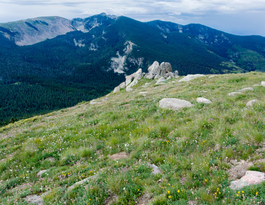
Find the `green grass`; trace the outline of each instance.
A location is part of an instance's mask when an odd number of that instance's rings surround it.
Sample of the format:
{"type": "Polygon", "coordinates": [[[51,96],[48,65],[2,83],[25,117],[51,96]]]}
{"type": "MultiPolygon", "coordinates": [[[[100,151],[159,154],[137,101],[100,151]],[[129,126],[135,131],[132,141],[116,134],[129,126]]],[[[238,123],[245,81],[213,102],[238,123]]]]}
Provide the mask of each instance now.
{"type": "Polygon", "coordinates": [[[251,160],[255,165],[250,170],[265,171],[265,163],[256,161],[265,157],[265,151],[256,151],[264,146],[265,129],[265,102],[264,87],[252,85],[259,84],[265,77],[264,73],[252,72],[244,74],[232,74],[220,75],[210,78],[206,76],[187,82],[180,83],[175,80],[170,80],[166,84],[157,86],[154,81],[142,79],[132,92],[122,91],[118,93],[111,93],[106,101],[96,105],[91,105],[86,101],[75,106],[45,115],[19,121],[0,128],[0,204],[28,204],[24,198],[29,195],[41,195],[45,193],[44,200],[46,204],[102,204],[112,200],[112,204],[137,204],[146,193],[152,194],[150,204],[186,204],[190,201],[196,201],[200,204],[256,204],[265,200],[265,193],[264,184],[246,187],[241,190],[234,191],[229,188],[230,180],[228,174],[228,169],[233,166],[229,160],[251,160]],[[158,101],[166,97],[172,97],[190,101],[195,106],[177,111],[173,111],[159,108],[158,101]],[[254,91],[246,91],[243,95],[233,96],[228,96],[228,92],[233,92],[249,86],[253,86],[254,91]],[[126,151],[128,158],[116,160],[110,160],[109,155],[126,151]],[[196,97],[205,97],[214,103],[207,105],[196,103],[196,97]],[[153,175],[149,164],[155,164],[161,170],[161,174],[153,175]],[[95,176],[71,190],[67,189],[78,181],[95,176]],[[252,107],[246,109],[246,103],[254,98],[260,101],[252,107]],[[42,170],[48,170],[38,178],[37,173],[42,170]],[[147,82],[151,82],[150,86],[146,88],[141,87],[147,82]],[[138,93],[148,91],[146,98],[138,93]]]}

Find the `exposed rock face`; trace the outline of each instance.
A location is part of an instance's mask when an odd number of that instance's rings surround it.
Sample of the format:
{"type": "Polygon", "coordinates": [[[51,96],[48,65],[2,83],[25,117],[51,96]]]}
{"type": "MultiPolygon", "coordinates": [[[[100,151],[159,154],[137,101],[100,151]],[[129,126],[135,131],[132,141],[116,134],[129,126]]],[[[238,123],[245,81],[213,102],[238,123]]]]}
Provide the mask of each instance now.
{"type": "Polygon", "coordinates": [[[254,106],[252,105],[255,104],[257,101],[258,103],[258,100],[253,100],[249,101],[246,105],[248,107],[254,106]]]}
{"type": "Polygon", "coordinates": [[[154,79],[162,77],[168,78],[170,76],[174,77],[174,73],[173,75],[172,70],[171,64],[167,62],[163,62],[159,65],[160,64],[156,61],[148,68],[148,72],[145,77],[145,78],[150,79],[154,79]]]}
{"type": "Polygon", "coordinates": [[[198,97],[197,100],[198,104],[199,103],[211,104],[212,102],[211,101],[207,99],[202,97],[198,97]]]}
{"type": "Polygon", "coordinates": [[[37,17],[39,18],[35,18],[18,21],[9,23],[0,24],[0,26],[6,28],[9,32],[5,33],[10,40],[11,37],[14,38],[14,42],[19,46],[30,45],[49,39],[53,38],[59,35],[63,35],[67,33],[75,30],[72,26],[70,20],[64,18],[58,17],[37,17]]]}
{"type": "Polygon", "coordinates": [[[233,181],[231,183],[230,188],[234,190],[240,189],[246,186],[258,184],[264,181],[265,181],[265,174],[263,172],[251,171],[247,171],[245,175],[239,180],[233,181]]]}
{"type": "Polygon", "coordinates": [[[183,78],[184,79],[179,80],[179,82],[187,82],[199,77],[203,77],[205,75],[200,74],[196,74],[194,75],[188,75],[183,78]]]}
{"type": "Polygon", "coordinates": [[[191,103],[187,101],[174,98],[165,98],[159,101],[159,107],[161,108],[165,108],[173,110],[178,110],[185,107],[192,107],[193,105],[191,103]]]}
{"type": "Polygon", "coordinates": [[[263,81],[262,80],[261,85],[265,87],[265,81],[263,81]]]}

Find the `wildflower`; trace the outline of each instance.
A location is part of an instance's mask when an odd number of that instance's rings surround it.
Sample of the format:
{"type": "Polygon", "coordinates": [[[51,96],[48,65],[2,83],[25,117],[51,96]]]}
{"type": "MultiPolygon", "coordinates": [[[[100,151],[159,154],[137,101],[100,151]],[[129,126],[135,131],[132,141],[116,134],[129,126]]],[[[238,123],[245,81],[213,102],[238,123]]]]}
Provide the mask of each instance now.
{"type": "Polygon", "coordinates": [[[258,196],[258,192],[256,192],[256,196],[258,196]]]}
{"type": "Polygon", "coordinates": [[[244,191],[241,192],[244,194],[244,191]]]}
{"type": "Polygon", "coordinates": [[[90,197],[89,200],[90,201],[91,201],[90,197]]]}
{"type": "Polygon", "coordinates": [[[180,193],[180,190],[179,190],[176,192],[180,193]]]}
{"type": "Polygon", "coordinates": [[[237,193],[237,198],[239,196],[237,193]]]}
{"type": "Polygon", "coordinates": [[[207,182],[207,179],[205,179],[205,182],[207,182]]]}
{"type": "Polygon", "coordinates": [[[168,198],[171,198],[171,196],[168,196],[168,198]]]}
{"type": "Polygon", "coordinates": [[[238,191],[238,194],[240,194],[240,191],[238,191]]]}
{"type": "Polygon", "coordinates": [[[170,191],[168,191],[168,194],[170,194],[170,191]]]}

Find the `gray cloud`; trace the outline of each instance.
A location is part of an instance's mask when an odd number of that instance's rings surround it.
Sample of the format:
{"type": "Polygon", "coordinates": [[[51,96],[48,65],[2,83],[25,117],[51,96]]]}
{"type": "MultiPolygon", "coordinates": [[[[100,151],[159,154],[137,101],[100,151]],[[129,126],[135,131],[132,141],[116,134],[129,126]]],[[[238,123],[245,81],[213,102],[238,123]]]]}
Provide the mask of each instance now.
{"type": "Polygon", "coordinates": [[[86,17],[104,12],[118,16],[123,15],[142,21],[148,21],[158,19],[166,21],[170,21],[182,24],[195,23],[199,23],[236,34],[257,34],[265,36],[265,30],[261,19],[264,19],[265,7],[264,0],[207,0],[133,0],[124,1],[120,0],[96,0],[80,1],[76,2],[71,0],[4,0],[0,2],[0,22],[5,22],[40,16],[60,16],[71,19],[77,17],[86,17]]]}

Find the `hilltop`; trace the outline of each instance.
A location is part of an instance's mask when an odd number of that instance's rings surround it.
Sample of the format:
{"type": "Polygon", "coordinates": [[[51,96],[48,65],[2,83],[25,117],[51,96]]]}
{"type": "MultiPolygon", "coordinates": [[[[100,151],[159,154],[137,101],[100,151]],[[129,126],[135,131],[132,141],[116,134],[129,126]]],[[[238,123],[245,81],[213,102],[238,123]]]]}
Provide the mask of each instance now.
{"type": "Polygon", "coordinates": [[[214,74],[235,73],[255,71],[264,71],[265,63],[265,38],[260,36],[236,36],[202,25],[196,24],[182,25],[164,21],[141,22],[122,16],[109,16],[104,13],[82,19],[78,18],[70,20],[59,17],[41,17],[0,24],[0,126],[21,119],[75,105],[80,102],[94,99],[105,95],[122,82],[124,75],[130,75],[141,67],[145,73],[150,65],[156,60],[160,62],[165,61],[172,63],[173,71],[178,70],[180,75],[195,74],[214,74]]]}
{"type": "Polygon", "coordinates": [[[28,204],[35,201],[39,204],[162,204],[251,204],[264,203],[265,195],[264,183],[232,189],[231,182],[244,176],[247,170],[264,172],[265,168],[264,153],[265,101],[264,88],[261,83],[265,78],[265,74],[260,72],[252,72],[242,74],[202,75],[189,81],[183,81],[184,77],[168,79],[160,84],[156,84],[156,80],[141,78],[136,85],[132,86],[132,90],[121,89],[89,102],[84,102],[72,107],[22,120],[0,128],[0,204],[28,204]],[[176,110],[161,108],[160,101],[166,98],[175,98],[190,102],[192,106],[176,110]],[[208,104],[196,102],[198,97],[204,97],[212,102],[208,104]]]}

